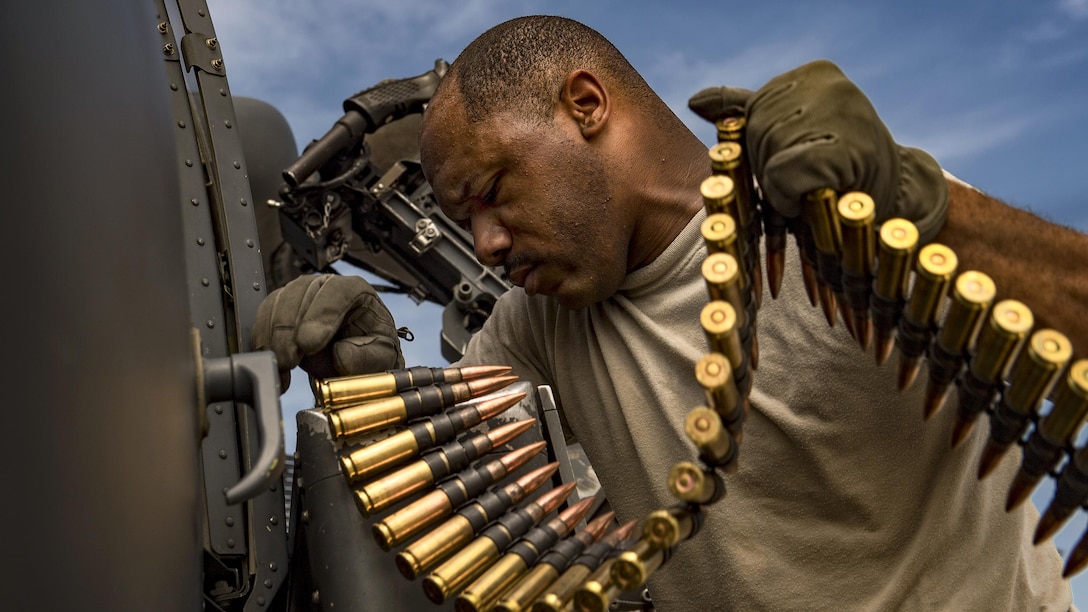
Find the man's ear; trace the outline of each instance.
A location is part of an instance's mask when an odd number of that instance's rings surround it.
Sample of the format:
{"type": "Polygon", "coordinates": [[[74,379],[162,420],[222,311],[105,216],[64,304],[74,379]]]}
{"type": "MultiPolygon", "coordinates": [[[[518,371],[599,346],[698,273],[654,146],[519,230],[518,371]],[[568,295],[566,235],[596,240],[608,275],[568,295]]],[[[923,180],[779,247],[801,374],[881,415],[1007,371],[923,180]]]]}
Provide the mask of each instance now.
{"type": "Polygon", "coordinates": [[[588,140],[600,133],[610,114],[610,94],[595,74],[583,69],[578,69],[571,72],[566,78],[560,97],[560,103],[566,111],[578,124],[583,136],[588,140]]]}

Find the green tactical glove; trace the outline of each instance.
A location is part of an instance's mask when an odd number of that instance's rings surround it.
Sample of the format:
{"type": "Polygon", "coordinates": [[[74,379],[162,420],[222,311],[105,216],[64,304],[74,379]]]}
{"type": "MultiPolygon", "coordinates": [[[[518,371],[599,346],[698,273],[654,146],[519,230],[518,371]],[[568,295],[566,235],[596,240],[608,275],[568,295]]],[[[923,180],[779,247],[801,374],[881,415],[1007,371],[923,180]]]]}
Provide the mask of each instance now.
{"type": "Polygon", "coordinates": [[[775,77],[757,92],[724,86],[704,89],[689,99],[689,108],[709,122],[742,109],[747,116],[746,141],[749,160],[766,200],[786,217],[796,216],[807,192],[826,187],[841,192],[858,190],[871,195],[877,206],[877,223],[898,216],[916,223],[923,243],[932,240],[943,226],[948,206],[948,187],[939,164],[923,150],[897,145],[865,95],[832,63],[821,59],[775,77]]]}
{"type": "Polygon", "coordinates": [[[280,372],[282,392],[286,390],[290,382],[290,370],[299,365],[311,376],[318,378],[370,373],[405,367],[393,317],[370,284],[360,277],[325,274],[301,276],[269,294],[259,305],[252,334],[254,350],[273,350],[280,372]]]}

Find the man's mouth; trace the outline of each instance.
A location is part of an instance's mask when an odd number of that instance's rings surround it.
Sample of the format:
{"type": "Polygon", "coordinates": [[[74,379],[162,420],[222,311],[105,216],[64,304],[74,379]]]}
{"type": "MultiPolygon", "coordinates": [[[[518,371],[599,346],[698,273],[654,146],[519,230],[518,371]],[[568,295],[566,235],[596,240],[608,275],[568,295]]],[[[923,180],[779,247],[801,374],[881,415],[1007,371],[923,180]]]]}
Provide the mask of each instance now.
{"type": "Polygon", "coordinates": [[[525,264],[520,264],[508,272],[508,278],[510,282],[517,286],[524,287],[527,279],[534,267],[532,264],[524,263],[525,264]]]}

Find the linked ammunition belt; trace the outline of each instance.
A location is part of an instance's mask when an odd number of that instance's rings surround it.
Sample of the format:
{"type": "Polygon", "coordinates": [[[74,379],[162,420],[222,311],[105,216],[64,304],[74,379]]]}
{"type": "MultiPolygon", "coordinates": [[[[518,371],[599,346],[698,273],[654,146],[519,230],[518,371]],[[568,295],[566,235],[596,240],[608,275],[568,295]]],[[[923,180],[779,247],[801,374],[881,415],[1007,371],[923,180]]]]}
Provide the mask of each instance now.
{"type": "MultiPolygon", "coordinates": [[[[453,600],[457,610],[601,611],[616,607],[618,595],[637,591],[683,542],[699,532],[708,506],[726,496],[725,478],[735,469],[754,371],[758,366],[757,313],[764,279],[758,251],[763,241],[770,295],[779,295],[788,234],[797,242],[804,285],[811,306],[820,307],[830,327],[840,319],[864,352],[872,349],[879,365],[899,348],[899,390],[912,386],[923,360],[929,363],[922,417],[931,418],[955,386],[960,400],[950,445],[960,445],[983,412],[990,418],[990,435],[979,465],[978,478],[986,477],[1015,443],[1023,447],[1022,464],[1008,493],[1008,511],[1024,501],[1045,475],[1057,478],[1055,497],[1037,527],[1035,543],[1048,539],[1088,497],[1088,447],[1074,448],[1074,439],[1088,411],[1088,359],[1073,362],[1071,341],[1055,329],[1035,329],[1031,309],[1014,299],[995,302],[994,280],[978,270],[960,271],[953,249],[934,243],[919,247],[919,231],[906,219],[888,219],[877,228],[874,203],[868,194],[820,189],[808,195],[799,218],[785,219],[762,202],[742,148],[745,119],[733,117],[717,121],[718,143],[709,150],[711,174],[701,186],[707,217],[701,228],[708,252],[701,269],[710,298],[699,319],[710,349],[696,364],[695,373],[707,401],[688,412],[684,429],[697,450],[696,460],[678,462],[668,473],[668,486],[679,503],[609,530],[615,516],[609,511],[576,530],[590,508],[591,498],[570,505],[546,521],[572,494],[572,482],[532,497],[558,468],[554,462],[514,478],[514,473],[542,450],[545,442],[523,446],[491,460],[476,461],[514,439],[533,424],[532,420],[509,423],[480,434],[461,435],[519,402],[523,393],[469,402],[517,380],[501,365],[456,369],[418,368],[317,382],[314,390],[334,436],[345,438],[392,430],[391,436],[342,452],[340,462],[360,512],[368,518],[385,512],[372,526],[378,547],[395,553],[395,566],[406,579],[420,578],[427,598],[438,604],[453,600]],[[1048,396],[1054,405],[1044,416],[1039,411],[1048,396]]],[[[1071,575],[1088,563],[1088,533],[1070,554],[1063,573],[1071,575]]]]}

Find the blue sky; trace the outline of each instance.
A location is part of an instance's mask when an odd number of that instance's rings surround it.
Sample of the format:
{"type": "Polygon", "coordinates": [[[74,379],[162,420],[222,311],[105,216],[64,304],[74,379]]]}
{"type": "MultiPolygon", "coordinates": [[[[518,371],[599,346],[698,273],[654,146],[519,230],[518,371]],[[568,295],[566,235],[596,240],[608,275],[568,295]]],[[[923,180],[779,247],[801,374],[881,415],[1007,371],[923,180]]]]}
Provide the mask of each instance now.
{"type": "MultiPolygon", "coordinates": [[[[341,114],[343,99],[384,79],[412,76],[430,69],[437,57],[451,61],[480,32],[510,17],[540,13],[563,15],[580,20],[610,38],[674,110],[709,145],[714,137],[711,127],[686,110],[686,98],[703,87],[725,83],[755,89],[777,74],[818,57],[832,59],[867,93],[899,142],[928,150],[949,171],[986,192],[1056,222],[1088,232],[1088,173],[1084,148],[1088,136],[1088,0],[958,2],[813,2],[768,0],[764,2],[692,2],[473,0],[323,0],[305,3],[282,0],[208,0],[234,94],[260,98],[278,107],[290,123],[299,147],[323,134],[341,114]]],[[[417,340],[404,346],[408,364],[439,365],[438,308],[393,297],[387,301],[398,323],[414,330],[417,340]]],[[[289,448],[294,446],[294,412],[312,405],[303,377],[297,377],[283,400],[289,448]]],[[[1072,547],[1085,528],[1083,512],[1057,538],[1059,549],[1072,547]]],[[[1088,571],[1073,578],[1076,602],[1088,602],[1088,571]]],[[[1041,487],[1034,497],[1038,505],[1049,503],[1050,487],[1041,487]]]]}

